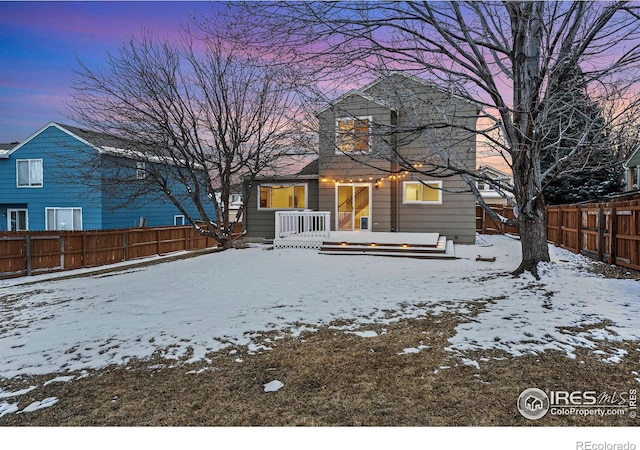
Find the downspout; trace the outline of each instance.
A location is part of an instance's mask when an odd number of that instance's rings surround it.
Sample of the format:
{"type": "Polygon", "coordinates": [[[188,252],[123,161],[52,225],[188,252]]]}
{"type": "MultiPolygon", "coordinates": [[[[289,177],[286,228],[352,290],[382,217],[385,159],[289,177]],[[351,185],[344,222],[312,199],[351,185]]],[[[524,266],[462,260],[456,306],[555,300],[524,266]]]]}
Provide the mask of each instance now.
{"type": "MultiPolygon", "coordinates": [[[[399,223],[400,219],[399,208],[399,191],[398,180],[396,177],[395,184],[391,183],[391,199],[392,203],[391,207],[392,211],[391,232],[399,232],[399,223]]],[[[391,139],[391,143],[393,150],[393,158],[391,170],[395,173],[398,171],[398,165],[397,161],[398,157],[398,144],[397,133],[393,133],[391,139]]],[[[393,127],[397,127],[398,120],[397,119],[397,112],[393,110],[391,112],[391,124],[393,127]]]]}

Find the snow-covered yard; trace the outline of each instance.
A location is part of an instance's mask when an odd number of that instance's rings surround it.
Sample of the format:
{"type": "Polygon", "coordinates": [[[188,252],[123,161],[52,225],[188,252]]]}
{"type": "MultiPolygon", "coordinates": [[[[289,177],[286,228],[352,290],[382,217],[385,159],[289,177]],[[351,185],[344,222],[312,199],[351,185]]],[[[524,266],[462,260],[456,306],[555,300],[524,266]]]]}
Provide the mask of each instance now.
{"type": "MultiPolygon", "coordinates": [[[[507,275],[519,262],[519,242],[506,236],[483,236],[483,245],[456,246],[457,260],[424,260],[362,256],[329,256],[306,250],[266,250],[263,246],[239,249],[113,273],[58,280],[52,279],[24,285],[25,280],[0,280],[0,378],[13,378],[23,375],[53,374],[51,382],[70,381],[64,374],[160,355],[169,358],[181,358],[191,362],[206,359],[208,354],[232,345],[247,345],[251,351],[260,351],[269,345],[262,332],[274,330],[293,335],[325,325],[338,319],[355,319],[344,331],[353,332],[371,323],[381,323],[448,311],[468,313],[473,301],[485,304],[473,321],[459,324],[448,348],[466,364],[478,364],[466,358],[465,351],[479,349],[501,349],[515,356],[552,349],[560,350],[573,359],[575,348],[595,348],[596,341],[610,340],[609,353],[598,350],[600,357],[614,364],[622,353],[614,343],[623,340],[640,340],[640,282],[633,280],[607,279],[583,270],[588,260],[552,246],[553,264],[543,267],[540,282],[527,275],[516,279],[507,275]],[[475,261],[477,256],[496,257],[496,262],[475,261]]],[[[18,393],[0,391],[0,415],[13,412],[11,398],[18,393]]],[[[56,400],[48,397],[31,409],[51,406],[56,400]]],[[[406,353],[420,352],[421,348],[407,348],[406,353]]]]}

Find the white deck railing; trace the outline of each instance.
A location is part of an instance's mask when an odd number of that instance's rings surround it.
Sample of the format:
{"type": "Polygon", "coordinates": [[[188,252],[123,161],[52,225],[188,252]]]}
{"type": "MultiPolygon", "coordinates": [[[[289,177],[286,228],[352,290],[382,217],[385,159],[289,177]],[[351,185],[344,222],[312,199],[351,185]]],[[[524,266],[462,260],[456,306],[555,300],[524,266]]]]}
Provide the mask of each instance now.
{"type": "Polygon", "coordinates": [[[274,245],[277,247],[290,247],[319,248],[323,240],[329,238],[330,228],[330,212],[318,211],[275,211],[275,230],[274,245]]]}

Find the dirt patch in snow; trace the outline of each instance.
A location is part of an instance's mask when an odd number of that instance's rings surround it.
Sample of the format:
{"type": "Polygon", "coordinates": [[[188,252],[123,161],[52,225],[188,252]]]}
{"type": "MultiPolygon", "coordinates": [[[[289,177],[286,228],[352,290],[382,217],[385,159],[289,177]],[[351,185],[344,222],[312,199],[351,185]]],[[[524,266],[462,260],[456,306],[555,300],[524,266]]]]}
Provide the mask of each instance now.
{"type": "Polygon", "coordinates": [[[638,426],[638,419],[619,417],[546,416],[534,422],[521,417],[516,407],[517,398],[525,388],[536,387],[545,390],[591,390],[613,394],[640,387],[637,371],[638,343],[618,342],[601,344],[622,350],[619,362],[614,364],[603,361],[595,349],[576,351],[576,359],[568,358],[564,352],[547,351],[543,354],[514,357],[493,350],[460,354],[447,350],[449,338],[460,321],[473,320],[474,311],[465,317],[446,313],[381,325],[372,325],[355,334],[344,321],[293,337],[272,333],[263,335],[263,344],[271,349],[255,353],[241,347],[232,347],[208,356],[209,362],[189,365],[157,358],[90,372],[71,381],[45,383],[60,374],[0,380],[0,387],[5,393],[36,386],[22,395],[1,400],[17,403],[19,410],[34,402],[53,397],[60,399],[55,405],[24,414],[10,413],[0,418],[0,425],[9,426],[458,426],[638,426]],[[265,385],[275,380],[285,384],[276,392],[265,392],[265,385]]]}
{"type": "Polygon", "coordinates": [[[602,262],[594,262],[587,265],[586,268],[589,272],[600,275],[606,278],[640,280],[640,271],[638,271],[623,267],[614,265],[610,265],[602,262]]]}

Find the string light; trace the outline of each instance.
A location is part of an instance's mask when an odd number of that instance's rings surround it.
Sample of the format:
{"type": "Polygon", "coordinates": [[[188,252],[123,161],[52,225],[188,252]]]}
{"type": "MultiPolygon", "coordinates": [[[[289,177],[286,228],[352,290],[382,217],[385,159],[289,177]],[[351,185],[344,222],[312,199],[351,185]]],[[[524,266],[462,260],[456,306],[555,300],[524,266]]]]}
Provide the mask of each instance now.
{"type": "MultiPolygon", "coordinates": [[[[406,170],[382,176],[378,175],[370,175],[360,176],[356,179],[350,177],[347,181],[343,178],[335,178],[324,176],[320,177],[322,182],[328,182],[338,184],[354,184],[354,182],[364,183],[367,179],[378,187],[384,180],[395,181],[405,179],[411,175],[410,171],[406,170]]],[[[415,169],[420,169],[425,166],[421,163],[413,163],[411,166],[415,169]]]]}

